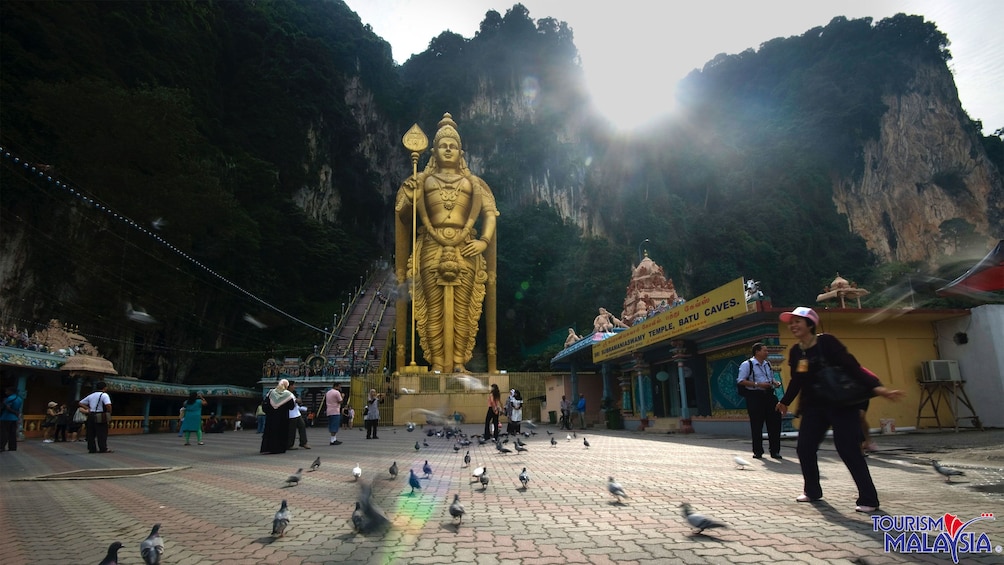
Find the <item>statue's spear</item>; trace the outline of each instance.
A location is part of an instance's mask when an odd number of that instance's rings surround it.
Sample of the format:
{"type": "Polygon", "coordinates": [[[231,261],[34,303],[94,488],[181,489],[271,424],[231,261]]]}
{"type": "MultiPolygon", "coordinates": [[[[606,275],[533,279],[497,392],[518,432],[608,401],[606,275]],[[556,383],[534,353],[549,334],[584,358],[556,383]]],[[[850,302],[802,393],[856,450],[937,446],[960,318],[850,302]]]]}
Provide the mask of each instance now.
{"type": "Polygon", "coordinates": [[[410,151],[413,168],[413,179],[416,183],[412,199],[412,231],[411,254],[412,258],[411,287],[411,358],[410,367],[417,367],[415,359],[416,342],[415,337],[416,326],[415,311],[415,287],[418,283],[417,278],[419,274],[419,258],[417,252],[417,202],[420,192],[417,182],[417,165],[420,154],[428,148],[428,138],[416,122],[405,134],[402,139],[404,147],[410,151]]]}

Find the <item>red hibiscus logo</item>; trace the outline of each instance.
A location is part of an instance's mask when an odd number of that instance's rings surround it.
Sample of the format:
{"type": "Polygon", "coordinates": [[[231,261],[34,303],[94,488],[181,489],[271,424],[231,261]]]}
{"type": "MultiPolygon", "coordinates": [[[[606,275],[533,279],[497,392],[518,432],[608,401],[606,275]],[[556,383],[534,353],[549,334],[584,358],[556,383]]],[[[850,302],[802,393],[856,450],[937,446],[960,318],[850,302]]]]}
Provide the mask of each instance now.
{"type": "Polygon", "coordinates": [[[945,527],[949,534],[954,538],[958,530],[963,526],[963,522],[959,520],[957,516],[947,513],[943,517],[945,527]]]}

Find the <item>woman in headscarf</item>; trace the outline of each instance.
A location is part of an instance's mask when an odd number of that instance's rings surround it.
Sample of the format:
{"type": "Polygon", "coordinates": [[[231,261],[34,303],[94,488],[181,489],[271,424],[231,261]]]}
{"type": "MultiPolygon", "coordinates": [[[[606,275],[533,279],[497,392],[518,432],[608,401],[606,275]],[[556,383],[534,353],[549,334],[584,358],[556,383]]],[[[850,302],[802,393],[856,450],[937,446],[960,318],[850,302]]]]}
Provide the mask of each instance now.
{"type": "Polygon", "coordinates": [[[266,394],[262,407],[265,413],[265,427],[263,432],[260,453],[265,454],[276,454],[286,452],[289,441],[288,432],[289,420],[289,412],[294,403],[294,394],[288,390],[289,382],[286,378],[278,382],[277,386],[266,394]]]}

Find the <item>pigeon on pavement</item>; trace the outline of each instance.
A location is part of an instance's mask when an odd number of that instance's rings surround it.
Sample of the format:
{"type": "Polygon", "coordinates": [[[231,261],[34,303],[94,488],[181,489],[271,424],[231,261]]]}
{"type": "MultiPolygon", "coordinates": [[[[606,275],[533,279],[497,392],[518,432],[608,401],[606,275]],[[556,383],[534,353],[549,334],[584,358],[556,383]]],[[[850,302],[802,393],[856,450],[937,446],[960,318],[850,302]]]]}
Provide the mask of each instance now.
{"type": "Polygon", "coordinates": [[[521,444],[517,443],[515,446],[516,451],[519,452],[527,452],[528,450],[525,446],[525,444],[521,444]]]}
{"type": "Polygon", "coordinates": [[[408,422],[406,426],[406,430],[409,432],[413,432],[415,429],[415,424],[412,422],[408,422]]]}
{"type": "Polygon", "coordinates": [[[570,442],[572,438],[571,434],[566,434],[566,440],[570,442]]]}
{"type": "Polygon", "coordinates": [[[312,472],[317,470],[321,463],[319,455],[311,464],[309,470],[312,472]]]}
{"type": "Polygon", "coordinates": [[[425,460],[425,462],[423,466],[423,473],[425,474],[424,478],[429,478],[431,475],[433,471],[431,466],[428,461],[429,460],[425,460]]]}
{"type": "Polygon", "coordinates": [[[751,466],[751,463],[750,463],[741,457],[735,455],[734,462],[738,465],[740,470],[745,470],[746,466],[751,466]]]}
{"type": "Polygon", "coordinates": [[[295,473],[289,476],[286,480],[286,485],[289,486],[297,485],[300,481],[302,476],[303,468],[299,468],[295,473]]]}
{"type": "Polygon", "coordinates": [[[142,559],[146,565],[154,565],[159,564],[164,551],[163,541],[159,533],[160,524],[158,523],[153,526],[149,535],[141,542],[140,549],[142,559]]]}
{"type": "Polygon", "coordinates": [[[118,550],[124,545],[121,543],[116,541],[111,544],[108,549],[105,558],[98,565],[118,565],[118,555],[117,557],[118,550]]]}
{"type": "Polygon", "coordinates": [[[489,478],[487,472],[485,471],[480,475],[479,480],[482,486],[482,490],[486,490],[487,487],[489,483],[489,478]]]}
{"type": "Polygon", "coordinates": [[[608,482],[607,486],[608,490],[612,495],[616,497],[618,503],[620,503],[622,498],[630,498],[626,494],[623,488],[620,484],[616,482],[612,476],[608,477],[608,482]]]}
{"type": "Polygon", "coordinates": [[[518,477],[522,485],[523,489],[526,489],[530,478],[526,468],[524,466],[518,477]]]}
{"type": "Polygon", "coordinates": [[[361,468],[358,463],[357,463],[355,467],[352,469],[352,474],[354,478],[354,480],[358,481],[362,474],[362,472],[361,468]]]}
{"type": "Polygon", "coordinates": [[[415,450],[418,451],[422,448],[421,447],[418,441],[416,441],[414,447],[415,450]]]}
{"type": "Polygon", "coordinates": [[[467,450],[463,459],[465,467],[469,467],[471,462],[470,450],[467,450]]]}
{"type": "Polygon", "coordinates": [[[413,469],[410,469],[409,484],[412,489],[410,494],[414,494],[415,489],[420,489],[422,488],[418,478],[413,469]]]}
{"type": "Polygon", "coordinates": [[[366,523],[364,514],[362,510],[361,504],[358,500],[355,504],[355,508],[351,516],[351,521],[356,532],[361,533],[365,528],[366,523]]]}
{"type": "Polygon", "coordinates": [[[478,467],[473,470],[472,475],[473,481],[471,482],[476,482],[480,480],[480,478],[486,471],[485,467],[478,467]]]}
{"type": "Polygon", "coordinates": [[[357,530],[361,533],[367,533],[382,529],[391,523],[385,512],[373,501],[372,492],[372,484],[365,480],[360,483],[360,492],[357,505],[361,514],[361,526],[357,526],[357,530]]]}
{"type": "Polygon", "coordinates": [[[276,512],[274,516],[271,535],[274,537],[282,537],[290,521],[291,515],[288,509],[287,500],[283,499],[281,505],[280,509],[276,512]]]}
{"type": "Polygon", "coordinates": [[[720,528],[727,528],[727,525],[698,513],[693,512],[691,505],[688,503],[682,503],[680,506],[684,516],[689,524],[697,530],[693,534],[701,534],[705,529],[720,528]]]}
{"type": "Polygon", "coordinates": [[[932,460],[933,466],[938,473],[946,477],[946,482],[951,482],[951,476],[963,476],[966,474],[964,472],[959,470],[947,467],[942,466],[936,460],[932,460]]]}
{"type": "Polygon", "coordinates": [[[552,447],[555,447],[557,444],[557,440],[553,437],[551,437],[550,442],[552,447]]]}
{"type": "Polygon", "coordinates": [[[584,436],[583,441],[583,443],[584,447],[588,449],[590,446],[590,444],[586,438],[584,436]]]}
{"type": "Polygon", "coordinates": [[[396,479],[398,474],[398,467],[396,461],[394,461],[390,467],[389,470],[390,475],[392,479],[396,479]]]}
{"type": "Polygon", "coordinates": [[[458,526],[462,522],[462,518],[465,512],[465,510],[459,499],[459,494],[455,494],[452,504],[449,507],[449,512],[452,517],[458,519],[458,526]]]}

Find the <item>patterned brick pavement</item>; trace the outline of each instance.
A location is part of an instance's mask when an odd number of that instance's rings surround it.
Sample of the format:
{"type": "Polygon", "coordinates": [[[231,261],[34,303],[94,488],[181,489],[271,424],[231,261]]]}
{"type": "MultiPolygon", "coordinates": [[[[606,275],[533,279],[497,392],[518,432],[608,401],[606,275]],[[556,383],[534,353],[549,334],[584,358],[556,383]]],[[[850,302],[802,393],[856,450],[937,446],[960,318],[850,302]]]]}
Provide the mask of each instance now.
{"type": "MultiPolygon", "coordinates": [[[[341,431],[342,446],[328,446],[325,429],[310,428],[311,449],[270,456],[258,455],[259,436],[249,431],[206,436],[206,446],[187,446],[174,434],[110,437],[111,454],[86,454],[85,443],[20,443],[18,452],[0,454],[0,564],[99,563],[109,543],[122,540],[121,563],[140,564],[138,545],[157,521],[166,545],[164,564],[314,564],[325,563],[420,564],[709,563],[952,563],[948,556],[884,553],[881,534],[873,531],[871,517],[854,512],[854,485],[829,443],[824,443],[820,461],[826,501],[816,504],[795,504],[802,483],[792,441],[784,441],[784,461],[753,461],[752,469],[738,470],[731,460],[735,454],[751,460],[747,440],[706,436],[643,435],[631,432],[588,430],[590,448],[555,431],[556,448],[541,426],[524,453],[498,454],[491,445],[471,445],[472,467],[485,466],[491,481],[486,490],[471,480],[471,469],[461,467],[465,448],[455,453],[452,441],[398,428],[381,429],[380,440],[365,440],[361,431],[341,431]],[[359,490],[350,471],[358,462],[394,526],[383,534],[366,536],[353,533],[349,520],[359,490]],[[27,482],[21,479],[85,468],[126,468],[169,467],[177,470],[142,477],[27,482]],[[692,536],[677,507],[683,501],[731,526],[692,536]],[[271,518],[285,497],[294,516],[284,539],[270,539],[271,518]],[[406,481],[409,467],[419,472],[427,459],[434,473],[412,497],[406,481]],[[298,467],[307,467],[317,455],[323,460],[319,471],[305,474],[300,486],[284,488],[284,479],[298,467]],[[608,474],[622,483],[630,498],[618,505],[605,490],[608,474]],[[458,529],[446,510],[456,492],[468,512],[458,529]],[[532,477],[524,492],[516,476],[525,465],[532,477]],[[391,481],[387,468],[396,460],[402,473],[391,481]],[[425,439],[430,446],[415,452],[414,443],[425,439]]],[[[901,450],[879,437],[883,450],[869,461],[882,501],[882,514],[943,516],[948,511],[965,521],[986,512],[1004,513],[1001,464],[966,465],[967,476],[950,485],[934,473],[921,449],[901,450]]],[[[996,553],[960,555],[962,563],[1004,563],[1004,520],[975,522],[964,531],[988,534],[996,553]]],[[[464,430],[477,434],[481,425],[467,425],[464,430]]]]}

